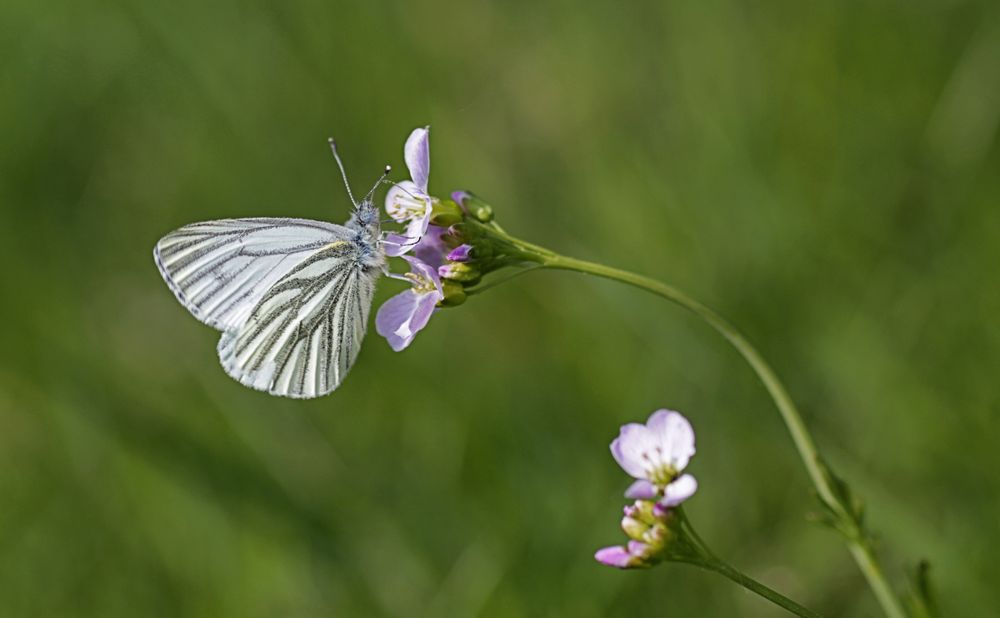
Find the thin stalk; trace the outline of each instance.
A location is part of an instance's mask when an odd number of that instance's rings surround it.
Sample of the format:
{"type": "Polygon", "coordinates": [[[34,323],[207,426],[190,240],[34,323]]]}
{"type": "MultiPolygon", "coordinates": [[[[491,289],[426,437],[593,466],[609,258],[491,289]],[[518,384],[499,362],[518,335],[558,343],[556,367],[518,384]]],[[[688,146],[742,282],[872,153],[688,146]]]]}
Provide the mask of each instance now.
{"type": "Polygon", "coordinates": [[[801,605],[737,570],[715,555],[696,531],[686,514],[682,506],[677,506],[674,511],[679,518],[682,538],[686,538],[694,551],[686,555],[676,556],[674,560],[697,566],[720,573],[739,585],[757,594],[796,615],[807,618],[819,618],[818,614],[801,605]]]}
{"type": "Polygon", "coordinates": [[[530,264],[515,271],[511,274],[478,284],[474,287],[465,289],[466,296],[472,296],[507,282],[528,272],[545,267],[540,264],[530,264]]]}
{"type": "Polygon", "coordinates": [[[804,618],[820,618],[820,615],[797,603],[723,562],[719,560],[692,560],[687,563],[721,574],[737,584],[779,606],[791,613],[804,618]]]}

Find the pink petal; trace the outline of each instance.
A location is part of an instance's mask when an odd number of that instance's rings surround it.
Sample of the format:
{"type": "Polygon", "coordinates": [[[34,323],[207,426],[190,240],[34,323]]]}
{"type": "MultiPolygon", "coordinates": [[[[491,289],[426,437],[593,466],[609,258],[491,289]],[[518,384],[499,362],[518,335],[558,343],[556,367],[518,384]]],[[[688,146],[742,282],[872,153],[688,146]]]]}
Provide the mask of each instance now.
{"type": "Polygon", "coordinates": [[[402,256],[410,265],[411,271],[423,278],[428,279],[434,284],[434,290],[418,292],[413,288],[404,291],[388,299],[379,309],[376,316],[376,331],[386,339],[394,351],[401,351],[411,343],[417,332],[424,328],[435,310],[437,303],[444,297],[440,281],[435,270],[415,257],[402,256]]]}
{"type": "Polygon", "coordinates": [[[427,191],[430,164],[429,155],[429,127],[417,128],[409,136],[404,146],[404,158],[413,181],[423,192],[427,191]]]}
{"type": "Polygon", "coordinates": [[[387,256],[393,257],[402,256],[418,245],[418,241],[407,236],[393,233],[387,235],[382,244],[384,250],[387,256]]]}
{"type": "Polygon", "coordinates": [[[448,230],[437,226],[429,226],[427,230],[415,247],[413,247],[413,255],[429,266],[436,268],[443,264],[448,249],[440,237],[448,230]]]}
{"type": "Polygon", "coordinates": [[[673,507],[680,504],[689,498],[696,492],[698,485],[696,479],[692,476],[688,474],[684,474],[672,482],[665,488],[663,497],[658,503],[666,507],[673,507]]]}
{"type": "Polygon", "coordinates": [[[418,329],[413,328],[412,322],[418,306],[419,297],[412,290],[408,289],[383,302],[376,315],[376,330],[378,334],[386,338],[392,349],[397,352],[403,350],[410,344],[418,329]]]}
{"type": "Polygon", "coordinates": [[[636,557],[629,553],[625,547],[620,546],[604,547],[597,551],[594,556],[597,561],[609,566],[624,569],[630,567],[637,561],[636,557]]]}
{"type": "Polygon", "coordinates": [[[629,554],[638,558],[645,558],[650,546],[640,541],[630,540],[627,544],[626,548],[629,554]]]}
{"type": "Polygon", "coordinates": [[[632,483],[623,496],[630,499],[649,500],[657,498],[657,488],[651,483],[644,479],[639,479],[632,483]]]}
{"type": "Polygon", "coordinates": [[[409,263],[411,272],[423,278],[431,281],[434,285],[436,289],[435,302],[440,301],[443,297],[443,291],[441,281],[436,268],[429,264],[414,256],[403,256],[403,259],[409,263]]]}

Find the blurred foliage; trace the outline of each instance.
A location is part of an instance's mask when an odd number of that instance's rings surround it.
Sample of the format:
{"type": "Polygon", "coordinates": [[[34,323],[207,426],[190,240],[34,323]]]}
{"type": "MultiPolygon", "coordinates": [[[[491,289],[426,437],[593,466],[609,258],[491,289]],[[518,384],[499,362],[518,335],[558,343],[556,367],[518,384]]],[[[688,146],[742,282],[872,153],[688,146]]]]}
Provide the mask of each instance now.
{"type": "MultiPolygon", "coordinates": [[[[150,256],[158,237],[186,222],[232,216],[294,216],[343,221],[349,208],[324,140],[337,135],[355,186],[369,186],[387,161],[401,169],[401,147],[410,128],[432,124],[432,191],[470,188],[491,201],[507,230],[560,251],[662,277],[712,305],[746,331],[785,379],[830,461],[862,497],[898,587],[924,558],[944,616],[994,615],[998,607],[1000,368],[1000,151],[1000,11],[996,2],[959,0],[896,2],[485,2],[197,2],[5,0],[0,7],[0,320],[0,616],[20,616],[773,616],[777,610],[715,576],[678,565],[625,574],[595,564],[592,551],[622,538],[617,526],[627,480],[606,451],[619,426],[666,405],[688,414],[699,433],[699,452],[690,469],[702,484],[687,510],[713,548],[748,573],[828,616],[878,615],[873,599],[839,539],[804,517],[813,506],[805,476],[767,395],[735,353],[697,320],[639,291],[569,273],[533,273],[438,315],[409,350],[396,355],[373,333],[341,391],[302,403],[273,398],[239,386],[217,366],[214,331],[192,320],[162,284],[150,256]]],[[[386,280],[379,300],[400,289],[386,280]]]]}

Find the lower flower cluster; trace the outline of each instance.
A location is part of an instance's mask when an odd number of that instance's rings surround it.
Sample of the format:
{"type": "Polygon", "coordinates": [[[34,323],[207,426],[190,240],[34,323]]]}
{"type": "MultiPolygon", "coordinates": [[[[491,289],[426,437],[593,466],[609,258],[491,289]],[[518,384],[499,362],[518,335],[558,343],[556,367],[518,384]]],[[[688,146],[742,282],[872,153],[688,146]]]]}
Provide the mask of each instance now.
{"type": "Polygon", "coordinates": [[[676,507],[696,492],[697,484],[692,476],[681,473],[695,452],[693,430],[686,418],[674,411],[658,410],[651,415],[646,424],[631,423],[622,427],[619,436],[611,444],[612,454],[621,467],[637,480],[625,492],[626,497],[636,499],[633,504],[625,506],[621,527],[630,540],[625,545],[605,547],[595,553],[596,560],[606,565],[624,569],[635,568],[647,568],[661,561],[690,556],[693,548],[682,525],[684,520],[676,507]]]}
{"type": "Polygon", "coordinates": [[[678,524],[676,514],[660,504],[649,500],[636,500],[633,505],[625,505],[621,528],[630,539],[625,546],[613,546],[602,548],[595,553],[595,557],[600,563],[619,568],[647,568],[666,558],[670,541],[678,536],[678,524]]]}

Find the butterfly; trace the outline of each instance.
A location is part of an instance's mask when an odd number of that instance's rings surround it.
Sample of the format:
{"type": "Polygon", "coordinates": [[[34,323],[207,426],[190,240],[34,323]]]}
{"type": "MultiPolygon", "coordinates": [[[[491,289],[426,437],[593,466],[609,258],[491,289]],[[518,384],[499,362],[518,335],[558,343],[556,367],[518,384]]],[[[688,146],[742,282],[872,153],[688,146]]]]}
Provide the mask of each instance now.
{"type": "Polygon", "coordinates": [[[391,170],[388,165],[384,174],[360,202],[355,200],[332,138],[330,145],[355,210],[345,225],[295,218],[248,218],[215,220],[186,225],[160,238],[154,249],[154,259],[163,279],[183,306],[198,320],[223,332],[217,348],[223,369],[242,384],[274,395],[295,398],[313,398],[328,394],[340,385],[356,359],[364,336],[377,280],[386,270],[386,256],[382,246],[379,211],[371,198],[391,170]]]}

